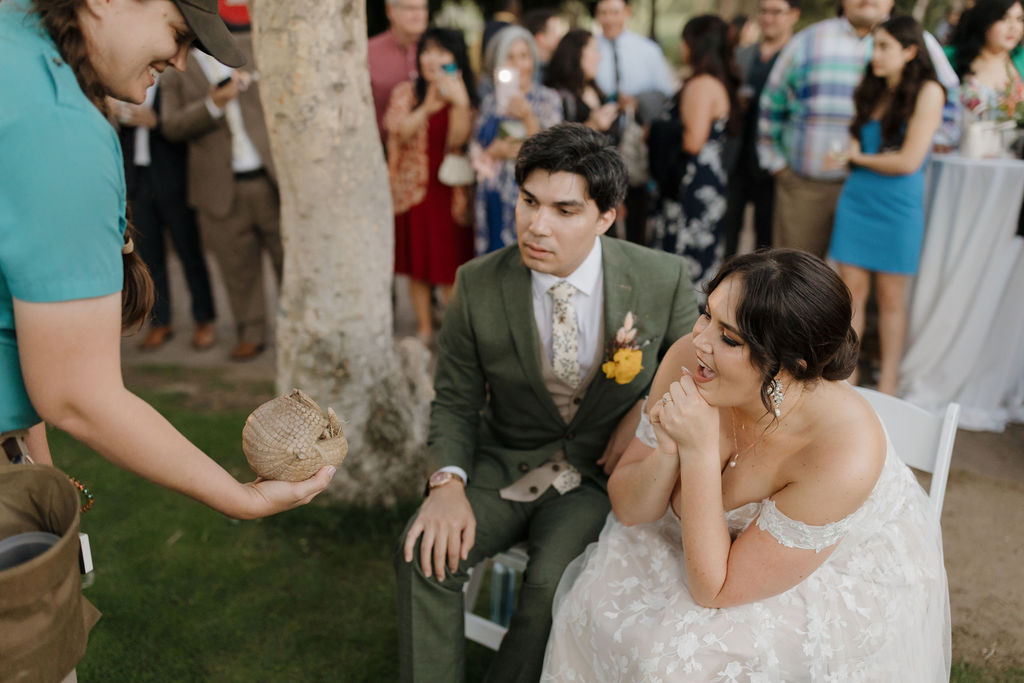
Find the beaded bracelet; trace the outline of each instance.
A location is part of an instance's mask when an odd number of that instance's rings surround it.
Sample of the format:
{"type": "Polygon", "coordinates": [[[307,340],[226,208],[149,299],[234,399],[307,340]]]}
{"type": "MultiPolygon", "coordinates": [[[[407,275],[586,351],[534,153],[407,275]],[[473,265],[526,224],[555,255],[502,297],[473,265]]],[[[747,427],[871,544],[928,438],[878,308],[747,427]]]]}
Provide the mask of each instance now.
{"type": "Polygon", "coordinates": [[[94,506],[94,496],[85,486],[74,477],[68,476],[68,478],[75,488],[79,490],[86,500],[85,504],[80,509],[80,513],[83,514],[89,511],[94,506]]]}

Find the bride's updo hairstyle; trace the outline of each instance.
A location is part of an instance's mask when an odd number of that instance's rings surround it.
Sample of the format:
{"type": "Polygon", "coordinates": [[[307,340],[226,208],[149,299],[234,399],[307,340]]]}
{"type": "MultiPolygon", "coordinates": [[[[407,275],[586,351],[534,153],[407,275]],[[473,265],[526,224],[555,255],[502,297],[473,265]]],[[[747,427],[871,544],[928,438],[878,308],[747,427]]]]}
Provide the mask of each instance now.
{"type": "Polygon", "coordinates": [[[810,384],[819,380],[844,380],[851,374],[857,362],[860,342],[851,326],[852,310],[849,290],[837,274],[820,259],[806,252],[790,249],[770,249],[734,257],[727,261],[704,289],[708,296],[726,279],[736,277],[741,285],[741,295],[736,314],[736,324],[749,350],[751,362],[762,374],[761,399],[769,413],[773,407],[768,392],[769,386],[780,370],[784,370],[797,381],[810,384]]]}

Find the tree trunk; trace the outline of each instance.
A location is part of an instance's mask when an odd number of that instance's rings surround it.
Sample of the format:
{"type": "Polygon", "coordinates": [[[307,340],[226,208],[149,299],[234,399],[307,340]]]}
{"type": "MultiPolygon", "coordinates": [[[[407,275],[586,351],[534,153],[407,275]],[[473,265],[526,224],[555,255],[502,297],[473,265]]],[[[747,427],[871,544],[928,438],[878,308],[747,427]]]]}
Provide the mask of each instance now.
{"type": "Polygon", "coordinates": [[[366,9],[364,3],[347,0],[253,0],[251,4],[256,62],[259,66],[261,95],[280,186],[284,270],[277,327],[277,387],[280,393],[299,387],[325,407],[332,406],[342,419],[351,450],[329,490],[348,502],[389,504],[421,489],[426,473],[424,455],[429,401],[432,389],[428,372],[429,351],[415,338],[394,343],[391,298],[393,266],[393,218],[388,176],[377,131],[367,69],[366,9]]]}

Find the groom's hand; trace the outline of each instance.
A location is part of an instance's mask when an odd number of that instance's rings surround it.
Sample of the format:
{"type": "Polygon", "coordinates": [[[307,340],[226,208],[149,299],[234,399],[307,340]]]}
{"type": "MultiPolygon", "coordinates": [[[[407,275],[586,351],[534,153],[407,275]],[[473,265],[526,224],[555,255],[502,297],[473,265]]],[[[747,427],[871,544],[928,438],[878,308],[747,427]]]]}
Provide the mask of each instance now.
{"type": "Polygon", "coordinates": [[[423,535],[420,547],[420,560],[423,573],[427,578],[435,573],[439,582],[445,579],[445,564],[452,573],[457,570],[460,559],[465,560],[475,541],[475,517],[465,494],[464,485],[459,478],[431,490],[429,495],[422,505],[406,537],[404,548],[405,562],[412,562],[416,540],[423,535]]]}

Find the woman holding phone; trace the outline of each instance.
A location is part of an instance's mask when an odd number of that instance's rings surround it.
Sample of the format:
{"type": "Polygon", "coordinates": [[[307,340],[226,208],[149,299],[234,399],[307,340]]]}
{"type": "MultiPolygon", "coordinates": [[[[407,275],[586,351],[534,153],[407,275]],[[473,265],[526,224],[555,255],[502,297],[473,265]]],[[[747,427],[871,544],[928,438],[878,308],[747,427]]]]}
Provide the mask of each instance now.
{"type": "Polygon", "coordinates": [[[446,153],[462,154],[471,133],[473,110],[476,105],[476,91],[463,37],[459,31],[445,28],[430,28],[420,39],[417,49],[418,77],[394,87],[383,124],[387,132],[388,161],[395,215],[395,272],[409,276],[410,295],[417,322],[417,336],[427,344],[433,337],[431,289],[440,285],[443,303],[447,301],[457,268],[473,256],[469,192],[466,186],[453,187],[440,182],[439,172],[446,153]]]}
{"type": "Polygon", "coordinates": [[[541,130],[561,122],[563,118],[561,99],[554,90],[535,83],[534,70],[538,62],[538,53],[533,37],[526,29],[518,26],[509,26],[500,30],[488,44],[484,67],[493,66],[493,91],[483,98],[477,119],[474,137],[478,150],[475,161],[478,173],[476,201],[476,253],[483,254],[516,242],[514,211],[519,190],[514,177],[514,162],[523,141],[541,130]]]}
{"type": "MultiPolygon", "coordinates": [[[[878,305],[881,370],[877,386],[880,392],[896,395],[899,383],[899,367],[907,327],[906,290],[909,278],[917,272],[924,228],[923,203],[923,167],[941,119],[945,95],[925,45],[921,26],[910,16],[895,16],[875,28],[872,58],[854,94],[855,115],[850,127],[851,139],[847,160],[852,169],[839,198],[829,256],[838,263],[839,273],[851,292],[854,307],[852,325],[859,336],[863,333],[866,302],[874,278],[878,305]]],[[[857,383],[859,373],[855,370],[849,381],[857,383]]],[[[843,163],[842,155],[833,162],[843,163]]]]}

